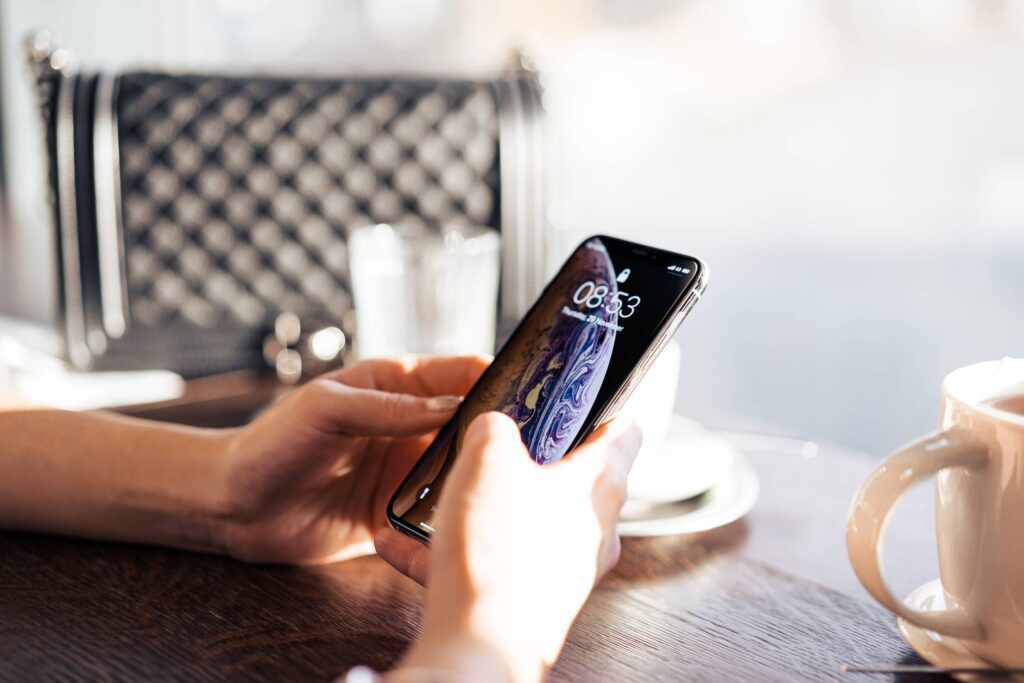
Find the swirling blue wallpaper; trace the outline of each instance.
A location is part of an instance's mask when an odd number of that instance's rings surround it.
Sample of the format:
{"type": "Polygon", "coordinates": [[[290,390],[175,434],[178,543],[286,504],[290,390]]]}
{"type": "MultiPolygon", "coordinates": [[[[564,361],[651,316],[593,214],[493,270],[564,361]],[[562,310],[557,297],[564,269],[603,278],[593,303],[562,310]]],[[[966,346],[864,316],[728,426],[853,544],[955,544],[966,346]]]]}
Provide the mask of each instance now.
{"type": "MultiPolygon", "coordinates": [[[[611,328],[565,315],[558,311],[551,311],[551,326],[532,346],[527,367],[512,383],[497,408],[511,417],[519,424],[524,441],[532,457],[541,465],[556,461],[568,451],[593,406],[611,360],[616,332],[611,328]]],[[[610,300],[614,300],[617,291],[614,268],[603,247],[576,251],[568,270],[573,276],[555,284],[564,290],[555,298],[559,305],[572,304],[573,294],[582,283],[591,282],[608,287],[610,300]]],[[[596,318],[614,325],[619,315],[600,305],[588,313],[596,318]]]]}

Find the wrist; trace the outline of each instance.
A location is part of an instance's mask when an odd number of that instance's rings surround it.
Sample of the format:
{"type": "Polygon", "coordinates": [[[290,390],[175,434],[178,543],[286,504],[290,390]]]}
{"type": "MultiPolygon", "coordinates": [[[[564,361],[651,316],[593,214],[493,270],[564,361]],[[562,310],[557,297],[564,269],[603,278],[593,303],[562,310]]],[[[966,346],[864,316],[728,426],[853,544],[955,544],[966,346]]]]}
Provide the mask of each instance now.
{"type": "Polygon", "coordinates": [[[238,473],[232,469],[240,428],[210,430],[206,435],[203,443],[198,445],[200,456],[206,464],[202,480],[197,487],[198,497],[196,508],[198,512],[194,519],[196,530],[204,536],[209,551],[219,554],[232,555],[230,539],[233,531],[245,522],[242,514],[244,506],[239,502],[232,479],[238,473]]]}
{"type": "Polygon", "coordinates": [[[436,673],[439,678],[447,683],[459,683],[477,681],[507,682],[529,680],[539,680],[540,677],[528,679],[517,676],[503,654],[481,641],[465,634],[424,634],[403,658],[389,678],[401,680],[401,673],[415,671],[436,673]]]}
{"type": "Polygon", "coordinates": [[[228,554],[227,538],[233,512],[229,495],[229,467],[231,447],[238,429],[212,429],[198,435],[195,453],[197,475],[194,479],[196,497],[187,504],[194,514],[183,516],[201,545],[202,550],[223,555],[228,554]]]}
{"type": "Polygon", "coordinates": [[[399,665],[403,668],[432,669],[451,672],[455,681],[470,681],[487,680],[529,683],[542,680],[553,658],[545,657],[532,643],[529,633],[517,632],[516,626],[490,619],[482,619],[479,614],[473,615],[474,610],[460,610],[447,600],[442,615],[436,615],[428,608],[421,635],[399,665]]]}
{"type": "Polygon", "coordinates": [[[99,513],[111,517],[110,526],[118,531],[114,534],[89,534],[170,546],[203,552],[224,553],[221,510],[223,471],[230,431],[158,423],[117,416],[103,416],[119,423],[119,450],[99,513]]]}

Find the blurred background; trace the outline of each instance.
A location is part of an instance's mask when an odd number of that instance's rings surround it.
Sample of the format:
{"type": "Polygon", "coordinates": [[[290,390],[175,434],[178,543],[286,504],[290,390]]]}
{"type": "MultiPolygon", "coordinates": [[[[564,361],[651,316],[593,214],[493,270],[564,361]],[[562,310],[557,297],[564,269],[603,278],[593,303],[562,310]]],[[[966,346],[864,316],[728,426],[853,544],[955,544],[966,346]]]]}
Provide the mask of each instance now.
{"type": "Polygon", "coordinates": [[[937,423],[939,381],[946,372],[965,363],[1024,353],[1024,90],[1024,3],[992,0],[297,0],[285,3],[262,0],[93,0],[0,0],[0,119],[3,161],[0,171],[0,314],[53,322],[56,296],[41,131],[21,40],[34,28],[49,27],[90,67],[135,67],[295,74],[408,73],[486,77],[502,71],[515,47],[529,51],[542,75],[558,177],[548,205],[549,271],[587,234],[605,232],[700,256],[711,266],[711,288],[677,337],[683,349],[678,409],[711,423],[738,417],[865,449],[879,456],[937,423]]]}

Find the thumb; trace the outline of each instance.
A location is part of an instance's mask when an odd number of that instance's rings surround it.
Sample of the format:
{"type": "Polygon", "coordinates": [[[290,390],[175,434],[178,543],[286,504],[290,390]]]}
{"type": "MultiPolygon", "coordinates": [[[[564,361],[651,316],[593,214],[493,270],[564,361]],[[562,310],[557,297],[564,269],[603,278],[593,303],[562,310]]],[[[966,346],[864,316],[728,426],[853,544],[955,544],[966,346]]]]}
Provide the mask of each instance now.
{"type": "Polygon", "coordinates": [[[358,437],[393,436],[409,436],[421,434],[438,428],[450,418],[461,403],[461,398],[454,396],[423,397],[354,387],[325,378],[315,380],[302,389],[304,393],[303,400],[298,402],[306,420],[319,430],[358,437]]]}
{"type": "Polygon", "coordinates": [[[422,585],[426,585],[429,571],[430,551],[429,547],[420,542],[389,527],[384,527],[375,536],[374,543],[379,556],[399,571],[422,585]]]}
{"type": "Polygon", "coordinates": [[[624,486],[642,443],[642,432],[639,427],[632,419],[619,417],[601,426],[582,444],[560,461],[556,466],[574,470],[581,476],[588,479],[607,478],[624,486]]]}
{"type": "Polygon", "coordinates": [[[500,464],[511,463],[530,462],[529,454],[522,440],[521,433],[515,421],[501,412],[493,411],[480,414],[474,419],[467,428],[456,464],[465,462],[464,468],[475,469],[490,463],[500,464]],[[524,456],[517,459],[516,455],[524,456]]]}
{"type": "Polygon", "coordinates": [[[593,503],[599,519],[606,528],[613,528],[627,497],[628,475],[637,456],[642,440],[642,433],[635,423],[627,419],[616,419],[595,431],[584,444],[554,465],[576,482],[590,484],[593,495],[593,503]]]}

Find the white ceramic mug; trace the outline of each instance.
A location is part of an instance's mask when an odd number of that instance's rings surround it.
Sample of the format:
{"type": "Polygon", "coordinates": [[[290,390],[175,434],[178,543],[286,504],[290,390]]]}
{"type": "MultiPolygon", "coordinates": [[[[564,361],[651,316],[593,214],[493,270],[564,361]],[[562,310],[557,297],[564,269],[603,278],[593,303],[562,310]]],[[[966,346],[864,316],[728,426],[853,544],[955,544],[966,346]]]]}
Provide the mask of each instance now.
{"type": "Polygon", "coordinates": [[[989,406],[992,379],[1002,360],[966,366],[947,375],[942,386],[940,430],[924,437],[889,455],[869,477],[853,502],[848,518],[847,545],[853,568],[866,588],[880,603],[905,620],[923,628],[960,639],[966,647],[983,659],[1007,667],[1024,667],[1024,417],[989,406]],[[882,577],[880,565],[880,543],[887,518],[896,502],[913,484],[936,473],[936,522],[940,576],[949,609],[929,612],[912,609],[892,593],[882,577]]]}
{"type": "Polygon", "coordinates": [[[669,341],[629,399],[623,411],[637,422],[643,433],[643,444],[629,478],[629,489],[631,497],[662,502],[657,495],[659,484],[664,489],[664,483],[657,481],[659,470],[657,461],[666,456],[662,449],[671,425],[677,393],[681,360],[681,349],[674,339],[669,341]]]}

